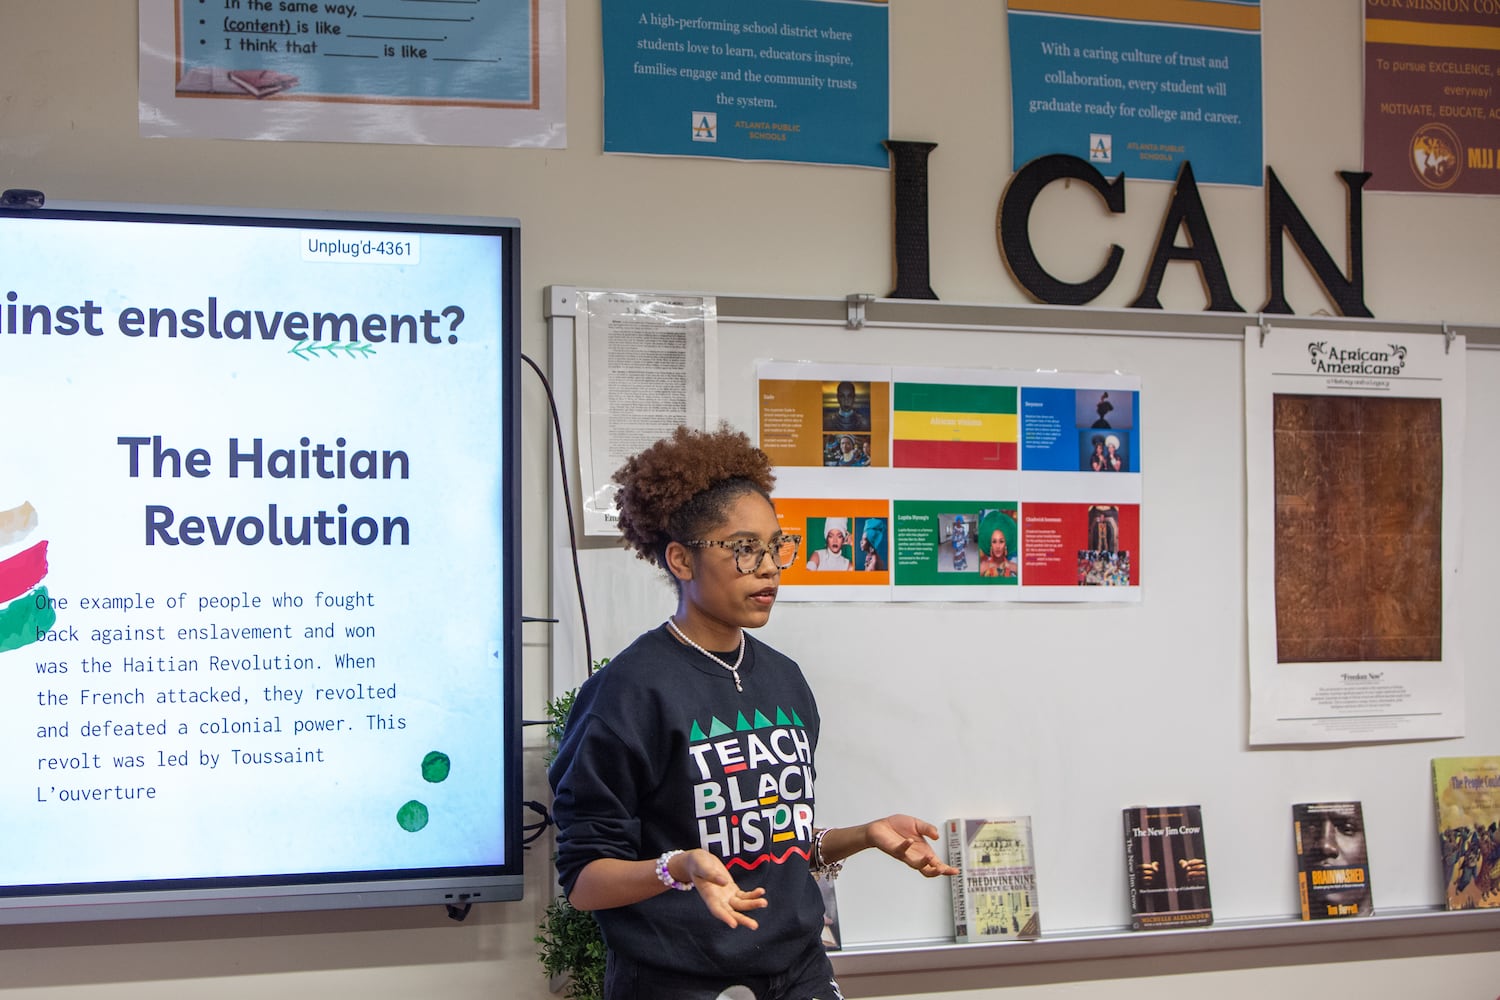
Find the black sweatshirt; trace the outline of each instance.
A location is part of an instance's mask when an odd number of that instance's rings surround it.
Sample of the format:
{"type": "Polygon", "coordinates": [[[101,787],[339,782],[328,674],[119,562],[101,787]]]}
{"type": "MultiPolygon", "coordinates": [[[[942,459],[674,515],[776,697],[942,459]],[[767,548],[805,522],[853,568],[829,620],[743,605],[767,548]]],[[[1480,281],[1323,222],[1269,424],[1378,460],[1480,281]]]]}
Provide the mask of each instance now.
{"type": "Polygon", "coordinates": [[[751,911],[759,929],[729,928],[712,916],[695,892],[669,891],[636,904],[595,912],[609,948],[642,964],[702,975],[769,975],[784,972],[820,940],[824,904],[809,870],[813,816],[813,759],[820,723],[812,693],[796,663],[748,635],[739,693],[729,670],[681,643],[663,626],[645,634],[586,681],[580,689],[549,777],[555,794],[553,811],[558,825],[557,866],[564,891],[570,894],[581,870],[595,859],[653,860],[666,850],[701,847],[721,858],[740,888],[766,887],[767,908],[751,911]]]}

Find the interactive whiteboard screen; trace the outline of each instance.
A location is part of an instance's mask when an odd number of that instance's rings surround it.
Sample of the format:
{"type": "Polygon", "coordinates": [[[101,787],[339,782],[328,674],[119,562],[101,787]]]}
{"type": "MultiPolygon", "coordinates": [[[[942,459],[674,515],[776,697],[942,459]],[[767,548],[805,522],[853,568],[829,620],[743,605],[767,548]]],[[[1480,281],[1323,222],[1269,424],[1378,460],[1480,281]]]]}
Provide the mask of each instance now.
{"type": "Polygon", "coordinates": [[[0,757],[0,793],[8,832],[0,859],[0,923],[520,898],[521,883],[516,527],[518,227],[508,221],[251,217],[81,209],[0,212],[0,757]]]}

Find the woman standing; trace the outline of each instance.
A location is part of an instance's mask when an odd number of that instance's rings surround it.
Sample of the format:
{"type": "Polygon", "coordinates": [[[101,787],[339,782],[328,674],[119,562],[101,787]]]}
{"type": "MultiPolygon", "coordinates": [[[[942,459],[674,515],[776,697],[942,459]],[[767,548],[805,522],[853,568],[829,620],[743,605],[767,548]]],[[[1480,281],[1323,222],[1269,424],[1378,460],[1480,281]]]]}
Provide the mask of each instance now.
{"type": "Polygon", "coordinates": [[[899,814],[854,827],[830,828],[814,824],[814,761],[820,721],[812,694],[796,663],[746,634],[769,621],[782,570],[795,562],[801,538],[781,532],[769,494],[774,480],[769,460],[744,435],[723,427],[715,433],[680,430],[631,459],[616,473],[622,535],[637,555],[665,569],[676,587],[677,609],[664,624],[645,633],[581,686],[551,773],[558,827],[557,862],[562,885],[574,907],[595,911],[608,948],[605,1000],[713,1000],[722,996],[760,1000],[836,1000],[840,995],[822,944],[823,904],[811,872],[834,875],[842,859],[872,846],[929,877],[954,874],[927,843],[939,835],[936,826],[899,814]]]}

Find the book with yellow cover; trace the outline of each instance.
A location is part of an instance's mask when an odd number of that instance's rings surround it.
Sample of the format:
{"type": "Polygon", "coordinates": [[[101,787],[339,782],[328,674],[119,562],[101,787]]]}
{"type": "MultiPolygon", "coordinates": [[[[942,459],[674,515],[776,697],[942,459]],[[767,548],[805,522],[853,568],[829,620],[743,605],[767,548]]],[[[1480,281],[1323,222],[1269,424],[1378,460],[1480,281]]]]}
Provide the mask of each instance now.
{"type": "Polygon", "coordinates": [[[1432,764],[1438,828],[1441,850],[1447,908],[1451,910],[1500,907],[1500,756],[1434,758],[1432,764]]]}
{"type": "Polygon", "coordinates": [[[999,818],[949,819],[946,824],[948,862],[960,871],[950,882],[956,940],[961,943],[1028,939],[1040,936],[1039,908],[1029,816],[999,818]]]}

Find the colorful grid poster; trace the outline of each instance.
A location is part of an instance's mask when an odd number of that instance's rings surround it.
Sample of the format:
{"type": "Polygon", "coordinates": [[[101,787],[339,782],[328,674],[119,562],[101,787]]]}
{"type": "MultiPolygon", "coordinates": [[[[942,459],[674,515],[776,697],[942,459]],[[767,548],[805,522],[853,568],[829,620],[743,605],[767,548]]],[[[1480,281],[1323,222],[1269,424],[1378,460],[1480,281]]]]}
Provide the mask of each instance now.
{"type": "Polygon", "coordinates": [[[1494,81],[1500,73],[1500,4],[1475,2],[1403,4],[1365,0],[1364,168],[1371,173],[1368,190],[1478,194],[1500,194],[1500,101],[1494,81]]]}
{"type": "Polygon", "coordinates": [[[889,137],[889,14],[884,0],[759,0],[755,5],[718,0],[603,0],[604,150],[616,152],[887,167],[890,158],[882,143],[889,137]]]}
{"type": "Polygon", "coordinates": [[[1084,157],[1107,173],[1122,171],[1131,178],[1173,180],[1184,161],[1191,161],[1198,182],[1260,186],[1263,174],[1263,140],[1260,8],[1258,0],[1153,0],[1129,4],[1110,4],[1092,0],[1009,0],[1007,5],[1012,77],[1013,167],[1055,152],[1084,157]]]}
{"type": "Polygon", "coordinates": [[[759,369],[760,445],[778,466],[777,506],[783,529],[805,537],[800,561],[782,575],[784,600],[1137,601],[1141,591],[1140,509],[1142,456],[1139,379],[1123,375],[765,362],[759,369]]]}

